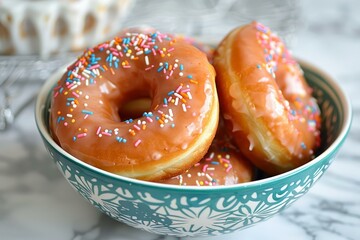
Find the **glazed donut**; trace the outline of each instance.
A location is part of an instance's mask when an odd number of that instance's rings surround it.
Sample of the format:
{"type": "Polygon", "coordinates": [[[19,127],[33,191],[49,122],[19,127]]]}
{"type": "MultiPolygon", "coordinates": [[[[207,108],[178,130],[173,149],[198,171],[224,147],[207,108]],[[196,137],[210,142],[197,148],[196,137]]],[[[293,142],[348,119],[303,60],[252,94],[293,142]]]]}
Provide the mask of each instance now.
{"type": "Polygon", "coordinates": [[[213,64],[217,73],[216,78],[221,110],[235,141],[241,152],[259,168],[269,174],[273,175],[293,169],[309,161],[314,157],[314,153],[320,142],[320,111],[316,101],[311,95],[312,90],[306,83],[301,69],[285,47],[284,43],[268,28],[257,22],[252,23],[236,29],[232,31],[224,38],[215,51],[213,64]]]}
{"type": "MultiPolygon", "coordinates": [[[[254,177],[255,170],[252,164],[241,154],[236,146],[232,143],[231,139],[223,128],[219,127],[216,135],[207,153],[199,162],[182,174],[171,178],[159,181],[162,183],[185,186],[213,186],[230,185],[252,181],[254,177]]],[[[223,121],[220,121],[219,126],[221,126],[223,121]]]]}
{"type": "Polygon", "coordinates": [[[218,122],[219,110],[215,79],[215,71],[203,53],[186,42],[158,32],[144,34],[135,32],[122,35],[88,50],[74,63],[70,66],[54,88],[51,105],[50,130],[53,138],[63,149],[75,157],[98,168],[120,175],[145,180],[155,180],[176,176],[196,163],[205,155],[215,135],[218,122]],[[136,119],[124,119],[120,117],[119,110],[126,102],[148,97],[151,101],[150,109],[136,119]]]}

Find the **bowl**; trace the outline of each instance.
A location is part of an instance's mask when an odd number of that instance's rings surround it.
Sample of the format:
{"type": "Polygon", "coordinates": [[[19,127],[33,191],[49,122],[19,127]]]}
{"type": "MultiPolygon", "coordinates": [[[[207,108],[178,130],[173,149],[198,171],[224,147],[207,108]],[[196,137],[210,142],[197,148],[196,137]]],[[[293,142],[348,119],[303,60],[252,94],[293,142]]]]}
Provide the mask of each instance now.
{"type": "Polygon", "coordinates": [[[229,186],[206,187],[169,185],[138,180],[116,175],[91,166],[70,155],[54,142],[49,133],[48,124],[51,91],[56,82],[65,71],[65,68],[54,74],[43,86],[37,98],[35,117],[37,126],[46,148],[60,171],[73,188],[94,206],[107,215],[119,221],[134,227],[158,234],[179,236],[204,236],[226,234],[241,230],[268,219],[285,209],[305,194],[323,175],[329,167],[346,138],[351,124],[351,107],[348,99],[337,83],[329,76],[309,63],[300,61],[306,79],[313,88],[322,112],[322,145],[315,159],[295,169],[282,174],[257,180],[251,182],[229,186]]]}

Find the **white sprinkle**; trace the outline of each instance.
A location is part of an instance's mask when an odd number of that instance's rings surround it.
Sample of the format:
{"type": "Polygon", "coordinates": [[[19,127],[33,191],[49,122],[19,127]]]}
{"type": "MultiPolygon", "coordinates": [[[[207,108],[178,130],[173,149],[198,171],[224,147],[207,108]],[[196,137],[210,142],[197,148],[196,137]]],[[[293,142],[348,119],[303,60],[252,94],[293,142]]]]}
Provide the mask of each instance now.
{"type": "Polygon", "coordinates": [[[190,92],[187,92],[187,94],[190,100],[192,99],[192,96],[190,92]]]}
{"type": "Polygon", "coordinates": [[[186,106],[183,102],[182,107],[184,112],[186,112],[187,111],[186,106]]]}
{"type": "Polygon", "coordinates": [[[145,56],[145,61],[146,65],[149,65],[149,60],[148,56],[145,56]]]}

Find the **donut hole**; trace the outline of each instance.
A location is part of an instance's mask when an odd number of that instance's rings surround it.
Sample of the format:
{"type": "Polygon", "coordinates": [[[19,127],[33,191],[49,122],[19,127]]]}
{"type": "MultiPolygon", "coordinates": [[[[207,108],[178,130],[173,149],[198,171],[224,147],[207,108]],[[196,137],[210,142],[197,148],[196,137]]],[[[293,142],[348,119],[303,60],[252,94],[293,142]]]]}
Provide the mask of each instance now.
{"type": "Polygon", "coordinates": [[[136,119],[142,117],[144,112],[149,112],[151,108],[151,106],[152,100],[148,97],[142,97],[140,98],[132,99],[124,102],[119,110],[119,115],[121,120],[124,121],[128,119],[136,119]]]}

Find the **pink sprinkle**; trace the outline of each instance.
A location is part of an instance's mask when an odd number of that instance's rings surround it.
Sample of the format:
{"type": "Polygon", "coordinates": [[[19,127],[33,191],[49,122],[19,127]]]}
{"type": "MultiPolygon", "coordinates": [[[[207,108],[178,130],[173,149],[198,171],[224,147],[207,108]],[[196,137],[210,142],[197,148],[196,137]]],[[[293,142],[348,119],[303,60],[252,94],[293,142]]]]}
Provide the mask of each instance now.
{"type": "Polygon", "coordinates": [[[146,117],[146,118],[149,122],[153,122],[153,121],[150,117],[146,117]]]}
{"type": "Polygon", "coordinates": [[[202,169],[203,172],[206,172],[208,165],[209,164],[205,164],[202,169]]]}
{"type": "Polygon", "coordinates": [[[113,55],[118,56],[119,56],[119,53],[117,52],[112,52],[113,55]]]}
{"type": "Polygon", "coordinates": [[[230,161],[224,158],[221,158],[222,161],[228,163],[230,163],[230,161]]]}
{"type": "Polygon", "coordinates": [[[64,126],[68,126],[68,123],[66,122],[64,122],[64,126]]]}
{"type": "Polygon", "coordinates": [[[183,85],[178,85],[180,86],[176,89],[175,93],[176,91],[177,93],[181,90],[182,86],[183,85]]]}
{"type": "Polygon", "coordinates": [[[84,119],[87,119],[89,115],[90,114],[86,114],[84,117],[84,119]]]}
{"type": "Polygon", "coordinates": [[[99,68],[99,66],[101,65],[97,64],[92,66],[88,69],[90,70],[94,70],[93,69],[99,68]]]}
{"type": "Polygon", "coordinates": [[[101,126],[99,126],[97,130],[96,135],[100,135],[99,134],[101,130],[101,126]]]}
{"type": "Polygon", "coordinates": [[[77,97],[79,97],[81,96],[76,93],[77,92],[72,92],[73,95],[77,97]]]}
{"type": "Polygon", "coordinates": [[[100,45],[99,44],[98,49],[99,49],[104,47],[108,44],[104,43],[100,45]]]}
{"type": "Polygon", "coordinates": [[[108,132],[103,131],[102,134],[107,136],[111,136],[112,135],[108,132]]]}
{"type": "Polygon", "coordinates": [[[75,83],[74,82],[70,84],[67,86],[68,89],[72,89],[70,88],[73,87],[75,83]]]}
{"type": "Polygon", "coordinates": [[[232,168],[232,165],[229,165],[229,166],[226,170],[227,174],[232,168]]]}
{"type": "Polygon", "coordinates": [[[141,140],[139,138],[134,144],[135,147],[138,147],[141,142],[141,140]]]}
{"type": "Polygon", "coordinates": [[[171,70],[169,74],[169,76],[172,76],[173,72],[173,70],[171,70]]]}
{"type": "Polygon", "coordinates": [[[139,132],[141,129],[139,126],[135,125],[134,124],[134,128],[138,130],[139,132]]]}
{"type": "Polygon", "coordinates": [[[78,138],[86,137],[88,135],[85,133],[80,133],[82,134],[78,134],[77,137],[78,138]]]}
{"type": "Polygon", "coordinates": [[[131,66],[129,65],[123,65],[123,68],[131,68],[131,66]]]}
{"type": "Polygon", "coordinates": [[[54,98],[56,98],[58,96],[59,92],[58,91],[54,93],[54,98]]]}
{"type": "Polygon", "coordinates": [[[153,55],[156,56],[156,52],[154,48],[152,48],[153,55]]]}
{"type": "Polygon", "coordinates": [[[191,91],[189,90],[191,89],[187,88],[180,91],[183,93],[185,93],[191,91]]]}
{"type": "Polygon", "coordinates": [[[173,47],[169,49],[168,48],[168,52],[172,52],[174,49],[174,47],[173,47]]]}

